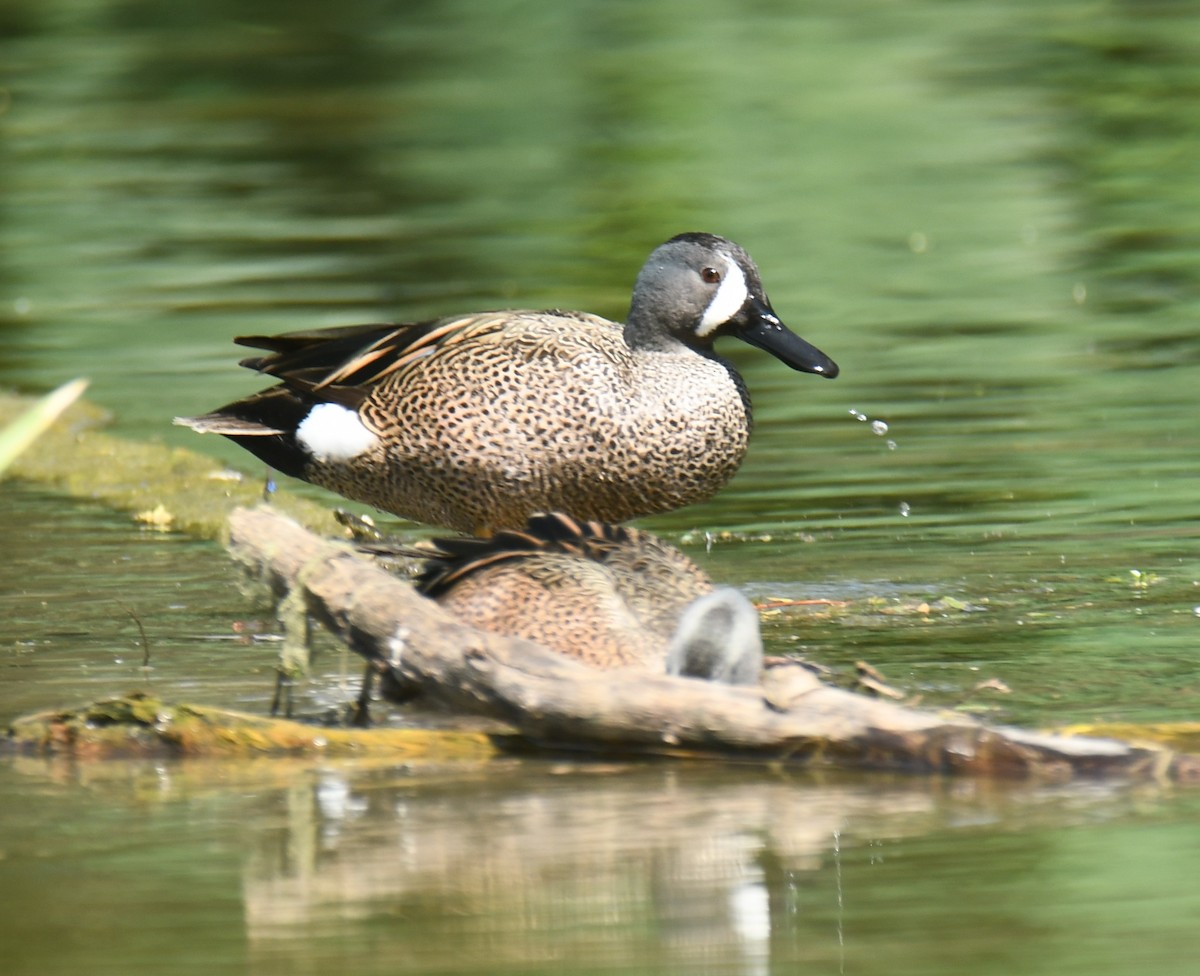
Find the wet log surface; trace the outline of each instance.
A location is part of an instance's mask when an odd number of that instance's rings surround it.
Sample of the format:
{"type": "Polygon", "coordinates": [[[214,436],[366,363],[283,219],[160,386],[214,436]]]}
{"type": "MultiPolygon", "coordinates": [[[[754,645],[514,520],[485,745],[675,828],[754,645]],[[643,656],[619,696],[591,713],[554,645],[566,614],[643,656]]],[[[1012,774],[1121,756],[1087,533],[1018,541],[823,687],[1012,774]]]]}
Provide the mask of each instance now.
{"type": "Polygon", "coordinates": [[[527,747],[623,754],[725,757],[839,767],[878,768],[993,776],[1033,776],[1054,779],[1108,775],[1200,780],[1200,757],[1108,739],[1063,736],[986,726],[963,717],[916,710],[827,686],[798,665],[768,669],[761,687],[735,687],[642,672],[593,670],[532,643],[485,633],[460,624],[410,586],[341,544],[323,540],[268,508],[234,511],[230,521],[230,550],[251,574],[267,582],[278,597],[288,596],[387,677],[464,712],[496,718],[514,727],[527,747]]]}

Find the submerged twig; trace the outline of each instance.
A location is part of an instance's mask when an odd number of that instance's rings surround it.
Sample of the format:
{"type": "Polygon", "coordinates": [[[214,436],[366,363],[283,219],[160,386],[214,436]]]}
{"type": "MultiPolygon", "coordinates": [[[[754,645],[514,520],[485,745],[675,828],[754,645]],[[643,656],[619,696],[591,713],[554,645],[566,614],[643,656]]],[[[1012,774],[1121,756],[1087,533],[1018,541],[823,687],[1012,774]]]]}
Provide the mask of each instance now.
{"type": "Polygon", "coordinates": [[[124,609],[134,622],[139,632],[141,645],[143,650],[142,668],[147,670],[150,666],[151,654],[151,644],[144,626],[140,617],[133,609],[121,601],[117,599],[115,602],[124,609]]]}

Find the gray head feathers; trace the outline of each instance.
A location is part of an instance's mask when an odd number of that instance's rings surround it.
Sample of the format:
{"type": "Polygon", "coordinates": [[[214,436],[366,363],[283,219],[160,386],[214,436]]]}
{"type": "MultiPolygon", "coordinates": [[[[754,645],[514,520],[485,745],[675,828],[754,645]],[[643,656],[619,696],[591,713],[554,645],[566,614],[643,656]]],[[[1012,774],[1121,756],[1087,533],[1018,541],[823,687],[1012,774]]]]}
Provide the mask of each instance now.
{"type": "Polygon", "coordinates": [[[742,685],[758,684],[762,667],[763,651],[757,611],[747,598],[731,587],[720,587],[692,601],[683,612],[668,650],[666,668],[668,674],[742,685]]]}

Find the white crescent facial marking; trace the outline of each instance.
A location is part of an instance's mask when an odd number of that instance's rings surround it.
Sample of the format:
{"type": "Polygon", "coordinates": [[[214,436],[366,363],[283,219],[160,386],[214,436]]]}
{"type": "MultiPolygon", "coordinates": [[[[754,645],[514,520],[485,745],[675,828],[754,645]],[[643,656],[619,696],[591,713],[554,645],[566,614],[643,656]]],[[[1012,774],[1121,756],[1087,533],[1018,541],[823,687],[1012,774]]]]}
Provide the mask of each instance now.
{"type": "Polygon", "coordinates": [[[736,262],[727,258],[727,268],[725,275],[699,323],[696,329],[696,336],[703,338],[708,336],[725,323],[741,308],[748,298],[748,291],[743,272],[736,262]]]}
{"type": "Polygon", "coordinates": [[[340,462],[349,460],[371,449],[377,441],[377,436],[365,427],[355,411],[334,403],[323,403],[315,406],[296,429],[296,439],[314,459],[324,462],[340,462]]]}

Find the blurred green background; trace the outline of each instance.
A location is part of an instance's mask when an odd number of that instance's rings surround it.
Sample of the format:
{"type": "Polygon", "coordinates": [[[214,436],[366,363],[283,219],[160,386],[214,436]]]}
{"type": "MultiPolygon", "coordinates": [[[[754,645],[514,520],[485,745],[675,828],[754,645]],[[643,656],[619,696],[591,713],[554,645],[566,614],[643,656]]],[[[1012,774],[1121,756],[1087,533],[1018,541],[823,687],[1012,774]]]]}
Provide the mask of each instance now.
{"type": "MultiPolygon", "coordinates": [[[[781,318],[842,365],[834,384],[795,374],[751,348],[724,348],[746,375],[759,421],[745,468],[715,500],[646,522],[755,599],[825,597],[849,608],[787,611],[763,618],[770,651],[803,653],[844,675],[863,657],[928,704],[970,708],[1001,722],[1193,719],[1200,699],[1197,396],[1200,354],[1200,2],[1055,0],[860,2],[511,2],[3,0],[0,20],[0,384],[35,394],[81,374],[121,435],[199,449],[258,478],[263,472],[233,446],[169,426],[173,415],[198,413],[258,388],[229,341],[235,335],[507,307],[569,307],[622,318],[637,269],[654,245],[685,229],[723,233],[749,249],[781,318]],[[973,690],[988,677],[1007,683],[1009,696],[973,690]]],[[[1046,802],[1021,868],[1007,832],[1032,829],[1020,804],[874,795],[888,826],[816,787],[809,804],[837,811],[800,866],[772,842],[744,843],[733,822],[771,831],[738,807],[705,842],[740,851],[724,875],[656,888],[675,869],[670,822],[631,854],[663,898],[631,894],[623,871],[594,907],[552,916],[545,942],[498,897],[470,904],[477,927],[406,931],[414,972],[770,972],[801,961],[863,972],[1186,972],[1194,953],[1196,899],[1173,888],[1196,873],[1196,849],[1168,826],[1194,811],[1157,797],[1154,830],[1109,797],[1046,802]],[[910,830],[903,810],[938,809],[911,855],[933,872],[890,873],[883,891],[834,942],[832,837],[842,838],[862,890],[883,879],[871,843],[910,830]],[[740,871],[770,897],[766,943],[747,942],[735,884],[740,871]],[[1126,891],[1096,865],[1151,864],[1126,891]],[[1128,923],[1128,939],[1088,921],[1095,904],[1128,923]],[[606,917],[614,942],[588,956],[588,933],[606,917]],[[959,927],[962,889],[982,892],[969,926],[959,927]],[[1095,819],[1116,821],[1107,832],[1070,833],[1095,819]]],[[[235,643],[233,623],[272,629],[266,609],[246,600],[217,546],[135,529],[125,517],[10,481],[0,488],[0,653],[7,654],[0,709],[6,714],[121,690],[142,680],[134,609],[156,642],[155,683],[166,694],[264,708],[275,645],[235,643]]],[[[74,783],[37,816],[6,821],[26,881],[39,922],[10,932],[30,942],[17,971],[43,972],[92,955],[58,936],[54,864],[33,857],[40,820],[75,824],[95,799],[74,783]]],[[[210,823],[166,840],[196,809],[166,786],[167,812],[151,817],[153,871],[138,884],[138,862],[98,863],[131,885],[117,911],[136,916],[247,811],[241,792],[222,796],[210,823]]],[[[403,847],[398,795],[309,776],[297,788],[321,813],[304,837],[352,836],[352,811],[318,798],[366,790],[374,830],[403,847]]],[[[217,939],[231,918],[187,923],[196,901],[185,896],[163,931],[217,967],[244,961],[245,943],[217,939]]],[[[369,935],[403,910],[391,901],[340,907],[361,921],[333,934],[340,964],[374,972],[369,935]]],[[[582,877],[622,855],[521,819],[582,877]]],[[[616,838],[625,824],[620,784],[576,783],[558,813],[599,803],[616,838]]],[[[436,907],[487,858],[467,846],[455,870],[415,885],[436,907]]],[[[337,656],[326,656],[306,700],[314,714],[342,699],[337,656]]],[[[252,953],[261,971],[333,964],[295,929],[296,957],[252,953]]],[[[118,790],[76,844],[99,850],[131,801],[118,790]]],[[[466,789],[454,809],[486,820],[493,806],[550,789],[543,781],[473,806],[466,789]]],[[[155,942],[129,936],[113,964],[158,962],[155,942]]],[[[240,853],[213,884],[237,920],[240,853]]],[[[272,793],[267,822],[289,821],[308,801],[272,793]]],[[[22,798],[27,782],[0,767],[0,790],[22,798]]],[[[753,807],[756,783],[724,786],[753,807]]],[[[402,794],[438,812],[438,798],[402,794]]]]}

